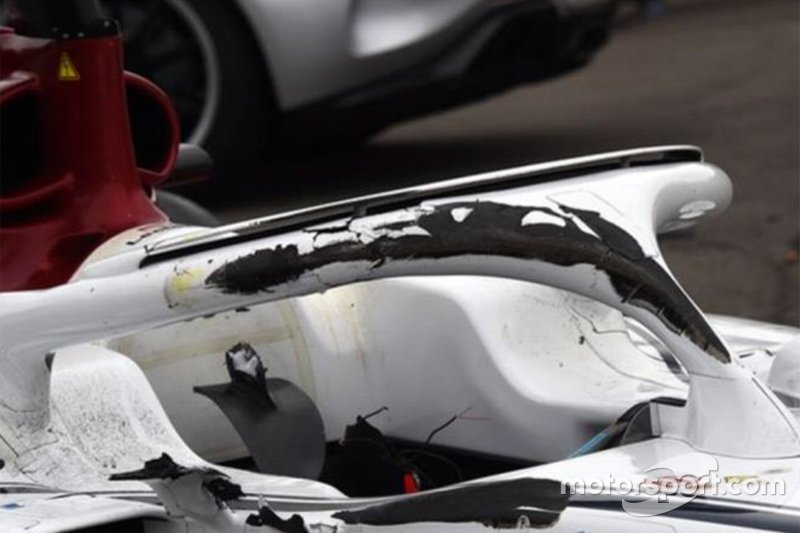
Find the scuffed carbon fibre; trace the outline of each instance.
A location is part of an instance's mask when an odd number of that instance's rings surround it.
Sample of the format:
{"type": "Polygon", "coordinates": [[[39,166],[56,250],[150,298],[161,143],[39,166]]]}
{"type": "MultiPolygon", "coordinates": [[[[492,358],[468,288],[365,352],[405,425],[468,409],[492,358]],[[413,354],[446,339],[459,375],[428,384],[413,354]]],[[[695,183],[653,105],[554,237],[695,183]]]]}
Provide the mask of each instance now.
{"type": "Polygon", "coordinates": [[[385,261],[445,258],[470,255],[499,256],[538,260],[562,266],[589,264],[606,273],[623,302],[648,309],[673,331],[683,335],[720,362],[730,363],[730,355],[716,334],[670,275],[653,259],[646,255],[636,240],[624,230],[605,219],[597,212],[560,206],[561,211],[548,207],[519,206],[480,201],[443,204],[417,211],[415,219],[370,227],[376,234],[365,239],[354,226],[354,220],[340,230],[343,236],[354,237],[336,240],[302,254],[294,244],[259,250],[219,267],[207,277],[206,285],[233,294],[252,294],[272,291],[274,287],[296,280],[303,274],[337,262],[369,261],[378,269],[385,261]],[[525,216],[538,211],[564,224],[546,223],[522,224],[525,216]],[[467,209],[470,213],[460,221],[452,215],[455,209],[467,209]],[[584,231],[572,217],[576,217],[592,231],[584,231]],[[409,229],[424,230],[404,234],[409,229]]]}
{"type": "Polygon", "coordinates": [[[200,470],[196,469],[188,468],[174,462],[169,454],[163,453],[160,457],[152,460],[146,461],[143,468],[135,471],[113,474],[108,478],[113,481],[136,480],[163,479],[176,479],[191,473],[198,471],[203,474],[218,476],[225,475],[218,471],[210,468],[200,470]]]}
{"type": "Polygon", "coordinates": [[[297,514],[292,515],[289,519],[284,520],[277,515],[267,506],[260,506],[258,513],[250,514],[246,520],[246,524],[252,527],[263,527],[270,528],[285,533],[308,533],[308,530],[302,517],[297,514]]]}
{"type": "Polygon", "coordinates": [[[478,522],[490,527],[500,529],[518,529],[523,523],[528,527],[547,527],[558,521],[560,514],[569,502],[570,494],[562,491],[561,482],[547,479],[517,479],[509,481],[472,485],[441,492],[430,492],[350,511],[342,511],[332,515],[348,524],[362,524],[376,526],[386,526],[424,522],[457,523],[478,522]]]}
{"type": "Polygon", "coordinates": [[[225,352],[225,360],[231,382],[193,387],[194,392],[204,395],[215,403],[227,417],[241,437],[256,464],[261,472],[316,480],[322,470],[325,457],[325,430],[322,418],[313,401],[298,387],[285,379],[277,378],[266,379],[266,371],[260,356],[248,343],[240,342],[225,352]]]}
{"type": "Polygon", "coordinates": [[[176,463],[167,453],[163,453],[159,458],[147,461],[142,469],[135,471],[113,474],[108,478],[112,481],[139,480],[147,481],[152,480],[173,480],[193,474],[198,474],[202,482],[202,488],[208,491],[216,501],[218,506],[222,507],[225,502],[243,497],[241,486],[230,481],[227,475],[217,470],[209,468],[186,467],[176,463]]]}

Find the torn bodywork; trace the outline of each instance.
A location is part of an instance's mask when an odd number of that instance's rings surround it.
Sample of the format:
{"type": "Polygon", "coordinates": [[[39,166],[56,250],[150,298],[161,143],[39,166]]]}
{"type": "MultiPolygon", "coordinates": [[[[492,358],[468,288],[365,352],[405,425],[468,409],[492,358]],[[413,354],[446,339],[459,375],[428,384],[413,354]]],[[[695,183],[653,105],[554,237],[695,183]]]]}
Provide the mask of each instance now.
{"type": "Polygon", "coordinates": [[[164,453],[159,458],[147,461],[142,469],[135,471],[113,474],[109,477],[109,481],[122,481],[141,480],[152,486],[164,503],[170,514],[184,514],[188,512],[214,513],[214,509],[226,509],[226,502],[241,498],[243,494],[240,486],[231,482],[229,476],[213,468],[205,467],[187,468],[176,463],[168,454],[164,453]],[[198,493],[203,495],[202,501],[198,501],[198,493]],[[187,510],[187,502],[189,502],[191,509],[187,510]]]}
{"type": "Polygon", "coordinates": [[[242,438],[257,466],[262,472],[313,479],[319,476],[325,456],[325,433],[321,417],[314,404],[302,390],[291,382],[278,378],[266,378],[266,372],[259,356],[248,343],[239,343],[225,353],[225,359],[231,382],[227,384],[196,386],[194,390],[215,402],[231,421],[242,438]]]}
{"type": "MultiPolygon", "coordinates": [[[[574,167],[553,165],[553,175],[514,173],[514,179],[480,178],[390,197],[401,201],[354,201],[352,210],[318,218],[306,212],[277,222],[258,221],[207,231],[180,229],[157,232],[140,241],[123,234],[89,260],[71,283],[38,293],[2,294],[0,361],[8,371],[0,376],[2,484],[28,483],[42,490],[54,486],[78,507],[77,491],[119,502],[116,519],[198,522],[211,531],[269,528],[285,531],[357,531],[366,527],[428,532],[436,523],[459,532],[529,526],[573,530],[608,511],[580,507],[563,492],[562,484],[607,471],[645,481],[649,465],[682,453],[716,454],[722,472],[800,472],[800,431],[793,415],[763,382],[746,369],[667,270],[656,243],[654,232],[687,224],[702,204],[704,214],[725,206],[731,193],[726,175],[695,157],[670,158],[643,166],[620,164],[636,153],[604,158],[605,166],[584,174],[574,167]],[[390,438],[409,438],[427,447],[432,441],[517,459],[552,460],[574,452],[578,426],[603,426],[637,403],[636,415],[623,421],[643,436],[627,442],[622,430],[614,447],[546,464],[419,495],[351,500],[329,485],[292,477],[252,473],[210,465],[195,455],[176,433],[140,369],[123,352],[150,370],[175,367],[173,374],[149,373],[167,401],[196,387],[218,406],[195,394],[206,410],[178,412],[177,416],[229,417],[253,454],[273,471],[284,463],[307,468],[314,460],[286,460],[291,417],[314,419],[301,444],[318,446],[340,437],[346,421],[384,405],[375,420],[390,438]],[[639,349],[622,315],[653,337],[638,337],[656,352],[639,349]],[[220,369],[224,350],[228,381],[207,369],[220,369]],[[579,395],[582,391],[602,392],[601,403],[579,395]],[[204,373],[204,381],[186,386],[186,376],[204,373]],[[617,358],[620,352],[637,356],[629,367],[617,358]],[[561,376],[585,370],[573,384],[561,376]],[[515,335],[504,327],[514,323],[526,331],[515,335]],[[560,390],[578,391],[575,397],[560,397],[560,390]],[[44,360],[53,351],[52,372],[44,360]],[[659,354],[670,353],[670,367],[659,354]]],[[[44,496],[29,505],[50,505],[44,496]]]]}
{"type": "Polygon", "coordinates": [[[377,526],[399,525],[414,522],[437,522],[444,523],[477,522],[491,528],[504,529],[515,529],[525,527],[540,528],[554,524],[567,505],[569,498],[558,481],[543,479],[517,479],[498,483],[469,485],[448,491],[434,492],[357,509],[339,512],[333,515],[347,524],[361,524],[377,526]]]}
{"type": "Polygon", "coordinates": [[[268,292],[328,265],[337,263],[367,261],[373,271],[392,261],[435,260],[461,256],[496,256],[540,261],[560,266],[591,265],[608,276],[621,302],[648,309],[673,331],[685,336],[713,357],[725,363],[731,362],[726,348],[679,286],[660,264],[645,254],[637,240],[597,212],[556,205],[549,207],[516,206],[485,201],[432,205],[404,212],[396,222],[350,220],[346,227],[337,226],[310,230],[315,248],[302,254],[296,245],[284,245],[256,251],[220,266],[206,278],[206,284],[228,293],[250,294],[268,292]]]}

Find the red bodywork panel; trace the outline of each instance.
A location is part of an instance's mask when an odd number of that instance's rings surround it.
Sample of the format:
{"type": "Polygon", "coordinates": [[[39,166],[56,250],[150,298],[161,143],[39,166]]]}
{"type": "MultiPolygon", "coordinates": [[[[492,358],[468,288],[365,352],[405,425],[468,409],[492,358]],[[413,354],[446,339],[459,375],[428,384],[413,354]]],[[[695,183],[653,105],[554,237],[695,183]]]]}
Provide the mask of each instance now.
{"type": "MultiPolygon", "coordinates": [[[[13,291],[47,288],[67,282],[85,258],[101,243],[124,230],[144,224],[165,222],[166,218],[149,199],[149,187],[166,178],[174,166],[178,144],[178,121],[171,104],[162,91],[146,80],[123,72],[120,36],[59,41],[21,37],[4,27],[0,32],[0,111],[4,120],[11,120],[12,109],[28,98],[35,113],[17,114],[35,122],[31,130],[36,145],[35,156],[6,165],[0,180],[5,180],[0,197],[0,291],[13,291]],[[143,91],[163,105],[172,133],[172,143],[158,169],[137,169],[126,100],[126,84],[143,91]],[[29,163],[34,170],[29,175],[13,176],[8,168],[20,169],[29,163]]],[[[27,152],[14,142],[14,130],[9,131],[4,125],[3,158],[7,160],[27,152]]],[[[20,131],[32,125],[20,120],[20,131]]]]}

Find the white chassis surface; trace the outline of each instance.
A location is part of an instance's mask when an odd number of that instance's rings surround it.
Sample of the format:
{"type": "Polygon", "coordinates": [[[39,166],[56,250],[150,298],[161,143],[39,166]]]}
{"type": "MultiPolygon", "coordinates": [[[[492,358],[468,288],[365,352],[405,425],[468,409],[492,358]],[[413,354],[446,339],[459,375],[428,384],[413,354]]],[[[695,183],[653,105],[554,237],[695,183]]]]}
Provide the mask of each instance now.
{"type": "Polygon", "coordinates": [[[660,254],[655,234],[689,225],[726,207],[731,195],[729,178],[692,147],[669,147],[622,152],[501,171],[208,230],[170,226],[132,230],[101,247],[68,284],[50,290],[0,294],[0,489],[0,525],[4,531],[71,531],[98,525],[147,531],[485,531],[487,527],[542,527],[554,531],[605,530],[793,530],[800,520],[800,425],[783,400],[797,398],[799,345],[791,329],[702,315],[670,274],[660,254]],[[456,414],[458,420],[436,436],[437,444],[520,459],[553,462],[418,495],[365,500],[349,499],[332,487],[318,482],[212,466],[194,452],[222,460],[246,453],[232,426],[210,401],[192,392],[192,387],[224,381],[223,352],[244,341],[259,351],[271,375],[299,384],[320,411],[328,440],[336,440],[356,416],[387,406],[374,422],[389,436],[418,441],[456,414]],[[594,453],[565,459],[597,427],[614,421],[628,406],[647,401],[649,438],[594,453]],[[714,475],[690,491],[667,495],[669,480],[714,475]],[[660,497],[630,497],[621,482],[662,488],[660,497]],[[581,495],[581,487],[598,479],[603,494],[581,495]],[[752,479],[748,491],[736,485],[752,479]]]}

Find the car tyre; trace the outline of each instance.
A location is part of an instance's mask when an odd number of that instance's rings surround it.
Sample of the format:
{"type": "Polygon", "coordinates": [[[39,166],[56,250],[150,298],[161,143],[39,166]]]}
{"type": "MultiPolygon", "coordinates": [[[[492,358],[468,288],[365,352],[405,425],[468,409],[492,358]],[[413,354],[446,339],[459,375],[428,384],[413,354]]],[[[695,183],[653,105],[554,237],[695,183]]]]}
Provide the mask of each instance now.
{"type": "Polygon", "coordinates": [[[150,79],[163,88],[172,99],[181,120],[184,141],[203,146],[215,159],[214,181],[217,186],[227,186],[252,173],[262,161],[271,128],[277,115],[272,88],[265,61],[246,20],[233,2],[214,0],[107,0],[105,4],[110,16],[120,21],[125,41],[126,68],[150,79]]]}

